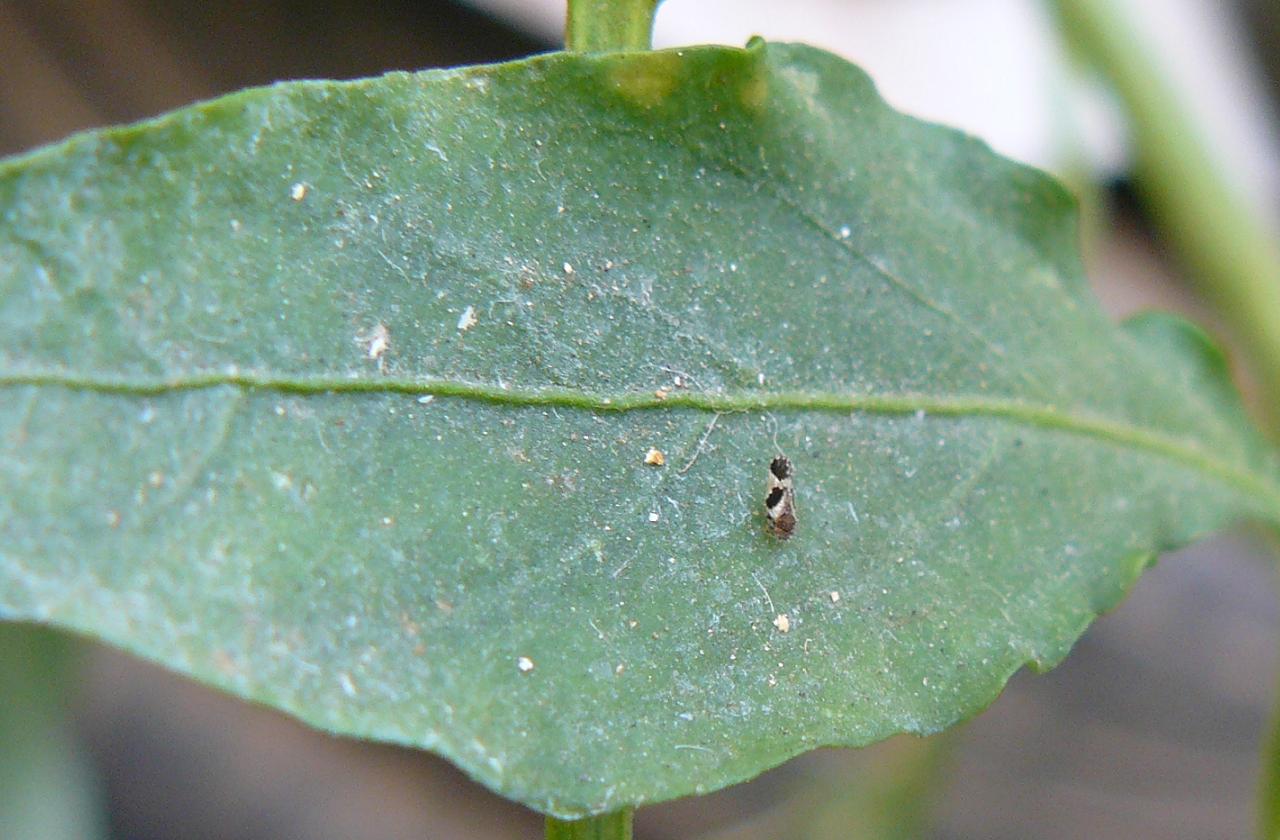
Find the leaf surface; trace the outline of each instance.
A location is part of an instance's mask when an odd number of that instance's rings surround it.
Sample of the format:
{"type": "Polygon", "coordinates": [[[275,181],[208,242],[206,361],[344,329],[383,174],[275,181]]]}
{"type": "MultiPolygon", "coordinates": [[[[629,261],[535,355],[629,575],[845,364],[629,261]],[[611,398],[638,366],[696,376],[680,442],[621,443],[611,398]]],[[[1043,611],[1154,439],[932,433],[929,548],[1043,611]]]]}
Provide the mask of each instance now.
{"type": "Polygon", "coordinates": [[[347,82],[294,83],[244,92],[133,127],[101,131],[0,165],[0,613],[84,632],[331,731],[433,749],[502,794],[563,817],[716,789],[820,744],[864,744],[898,732],[933,732],[982,709],[1018,667],[1056,663],[1096,614],[1114,605],[1154,554],[1243,516],[1278,518],[1280,474],[1275,453],[1250,429],[1212,349],[1192,327],[1158,316],[1116,329],[1090,300],[1077,259],[1073,205],[1057,184],[960,134],[892,112],[858,69],[805,46],[758,45],[635,55],[553,55],[511,64],[347,82]],[[796,534],[779,542],[762,525],[767,466],[779,452],[795,464],[796,534]]]}

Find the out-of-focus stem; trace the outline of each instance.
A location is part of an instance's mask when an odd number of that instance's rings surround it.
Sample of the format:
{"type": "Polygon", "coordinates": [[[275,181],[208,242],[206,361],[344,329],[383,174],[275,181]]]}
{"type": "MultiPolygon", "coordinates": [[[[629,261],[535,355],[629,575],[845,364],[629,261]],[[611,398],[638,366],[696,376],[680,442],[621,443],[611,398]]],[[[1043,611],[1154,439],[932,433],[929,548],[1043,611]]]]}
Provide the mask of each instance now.
{"type": "Polygon", "coordinates": [[[1246,352],[1245,362],[1261,389],[1260,407],[1274,437],[1280,437],[1280,237],[1228,180],[1222,166],[1172,89],[1150,58],[1137,29],[1118,0],[1048,0],[1074,49],[1103,72],[1122,100],[1129,116],[1136,161],[1136,183],[1150,214],[1165,239],[1180,256],[1202,295],[1216,310],[1246,352]]]}
{"type": "Polygon", "coordinates": [[[632,840],[632,808],[620,811],[579,820],[565,821],[549,817],[546,821],[545,840],[632,840]]]}
{"type": "Polygon", "coordinates": [[[659,0],[569,0],[565,36],[565,48],[577,52],[599,52],[650,49],[654,16],[659,0]]]}

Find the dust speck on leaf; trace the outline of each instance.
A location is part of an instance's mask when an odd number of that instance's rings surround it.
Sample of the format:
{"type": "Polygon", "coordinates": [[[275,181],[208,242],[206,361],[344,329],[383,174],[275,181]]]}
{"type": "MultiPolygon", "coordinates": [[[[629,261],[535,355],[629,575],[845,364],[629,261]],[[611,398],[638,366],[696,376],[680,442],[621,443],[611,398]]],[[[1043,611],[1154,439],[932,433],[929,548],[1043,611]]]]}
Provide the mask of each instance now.
{"type": "Polygon", "coordinates": [[[840,593],[837,591],[832,591],[828,594],[832,603],[837,603],[840,601],[841,597],[840,593]]]}
{"type": "Polygon", "coordinates": [[[528,656],[520,656],[517,660],[517,668],[523,673],[530,673],[535,667],[533,662],[528,656]]]}
{"type": "Polygon", "coordinates": [[[383,323],[379,322],[370,331],[355,336],[355,341],[365,348],[366,357],[371,360],[377,360],[381,365],[381,358],[386,353],[390,346],[389,330],[383,323]]]}
{"type": "Polygon", "coordinates": [[[665,454],[661,451],[655,448],[649,448],[644,457],[644,464],[654,466],[663,466],[665,463],[665,454]]]}
{"type": "Polygon", "coordinates": [[[648,521],[651,523],[656,523],[660,520],[660,515],[657,511],[653,511],[648,514],[648,521]]]}
{"type": "Polygon", "coordinates": [[[407,613],[402,611],[399,616],[400,626],[406,636],[414,637],[418,636],[421,628],[419,624],[413,621],[407,613]]]}
{"type": "Polygon", "coordinates": [[[789,632],[790,628],[790,620],[787,614],[779,614],[774,618],[772,623],[780,632],[785,633],[789,632]]]}
{"type": "Polygon", "coordinates": [[[235,676],[238,670],[235,660],[226,650],[219,649],[214,651],[212,655],[215,666],[225,675],[230,676],[235,676]]]}
{"type": "Polygon", "coordinates": [[[343,691],[348,696],[353,698],[356,694],[356,688],[350,675],[345,672],[341,672],[338,676],[340,685],[343,691]]]}
{"type": "Polygon", "coordinates": [[[458,331],[465,332],[474,326],[478,321],[474,307],[469,304],[459,316],[456,327],[458,331]]]}
{"type": "Polygon", "coordinates": [[[306,184],[301,182],[293,184],[290,190],[290,197],[293,201],[298,202],[302,201],[306,196],[308,192],[308,188],[306,184]]]}

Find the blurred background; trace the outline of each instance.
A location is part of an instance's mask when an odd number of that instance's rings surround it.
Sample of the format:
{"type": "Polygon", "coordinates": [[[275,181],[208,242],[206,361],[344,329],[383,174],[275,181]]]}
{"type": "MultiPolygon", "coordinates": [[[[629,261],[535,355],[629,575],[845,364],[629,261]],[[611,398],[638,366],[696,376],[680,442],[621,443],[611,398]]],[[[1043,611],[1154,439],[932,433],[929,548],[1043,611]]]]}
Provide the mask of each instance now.
{"type": "MultiPolygon", "coordinates": [[[[991,709],[943,739],[896,739],[863,751],[820,750],[728,791],[640,810],[635,826],[638,840],[891,837],[980,838],[1238,838],[1252,835],[1260,748],[1271,714],[1280,619],[1271,559],[1247,532],[1214,538],[1162,559],[1116,613],[1097,621],[1062,667],[1046,675],[1019,674],[991,709]],[[907,820],[888,832],[859,834],[881,820],[907,820]]],[[[333,738],[97,645],[0,628],[0,749],[36,755],[16,772],[0,760],[0,836],[7,839],[5,813],[43,829],[29,836],[162,840],[505,838],[541,836],[541,818],[489,794],[447,764],[424,753],[333,738]]],[[[1055,171],[1077,190],[1085,205],[1086,255],[1094,288],[1115,318],[1150,306],[1181,311],[1231,339],[1198,296],[1140,186],[1124,105],[1063,41],[1043,3],[1028,0],[666,0],[656,23],[656,46],[711,42],[742,44],[752,34],[825,46],[866,67],[890,102],[909,113],[963,127],[1010,156],[1055,171]]],[[[307,77],[357,77],[392,70],[503,60],[559,48],[562,0],[431,0],[239,2],[232,0],[0,0],[0,155],[19,152],[86,128],[137,119],[246,86],[307,77]]],[[[1280,1],[1263,0],[1116,0],[1128,9],[1155,64],[1176,91],[1226,181],[1271,232],[1280,231],[1280,168],[1275,115],[1280,98],[1280,1]]]]}

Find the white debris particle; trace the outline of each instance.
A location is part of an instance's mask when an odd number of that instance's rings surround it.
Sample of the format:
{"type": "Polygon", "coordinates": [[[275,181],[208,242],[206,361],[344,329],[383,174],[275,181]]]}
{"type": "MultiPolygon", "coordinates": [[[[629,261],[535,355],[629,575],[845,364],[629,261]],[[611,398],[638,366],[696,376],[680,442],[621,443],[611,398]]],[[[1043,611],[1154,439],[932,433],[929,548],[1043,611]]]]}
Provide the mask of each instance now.
{"type": "Polygon", "coordinates": [[[789,632],[790,628],[790,618],[785,614],[778,614],[775,618],[772,623],[780,632],[785,633],[789,632]]]}
{"type": "Polygon", "coordinates": [[[840,593],[837,591],[832,591],[828,594],[832,603],[838,603],[841,597],[840,593]]]}
{"type": "Polygon", "coordinates": [[[164,474],[159,471],[153,471],[148,476],[147,480],[149,485],[155,488],[161,487],[164,483],[164,474]]]}
{"type": "Polygon", "coordinates": [[[274,413],[278,416],[284,416],[286,412],[284,406],[277,404],[274,408],[274,413]]]}
{"type": "Polygon", "coordinates": [[[659,521],[660,517],[659,513],[656,511],[649,513],[648,518],[649,523],[655,523],[659,521]]]}
{"type": "Polygon", "coordinates": [[[464,332],[475,326],[478,320],[473,306],[468,305],[461,314],[457,322],[457,328],[460,332],[464,332]]]}
{"type": "Polygon", "coordinates": [[[388,516],[387,517],[383,517],[381,521],[384,526],[389,526],[394,523],[394,519],[388,516]]]}
{"type": "Polygon", "coordinates": [[[575,273],[573,266],[568,262],[564,262],[563,267],[564,273],[567,275],[571,275],[575,273]]]}
{"type": "Polygon", "coordinates": [[[435,399],[434,395],[428,394],[417,397],[417,403],[424,405],[431,403],[435,399]]]}
{"type": "Polygon", "coordinates": [[[850,227],[846,225],[840,228],[839,233],[841,239],[848,239],[851,235],[851,231],[850,227]]]}
{"type": "Polygon", "coordinates": [[[293,485],[292,477],[285,473],[272,471],[272,480],[273,484],[277,490],[284,491],[291,489],[293,485]]]}
{"type": "Polygon", "coordinates": [[[353,698],[356,694],[356,688],[350,676],[346,672],[341,672],[338,676],[341,687],[344,693],[353,698]]]}
{"type": "Polygon", "coordinates": [[[356,341],[364,345],[367,358],[371,360],[379,360],[390,347],[390,340],[388,328],[380,322],[368,332],[357,336],[356,341]]]}
{"type": "Polygon", "coordinates": [[[155,413],[154,408],[147,403],[139,414],[138,421],[145,425],[151,423],[155,417],[155,413]]]}
{"type": "Polygon", "coordinates": [[[523,673],[527,673],[533,670],[535,666],[532,660],[526,656],[520,656],[517,660],[517,668],[523,673]]]}
{"type": "Polygon", "coordinates": [[[644,464],[654,466],[663,466],[665,463],[665,456],[663,452],[655,448],[649,448],[644,457],[644,464]]]}
{"type": "Polygon", "coordinates": [[[295,184],[291,187],[290,194],[291,199],[296,202],[300,202],[307,196],[308,188],[306,184],[300,182],[295,184]]]}
{"type": "Polygon", "coordinates": [[[615,669],[615,674],[619,675],[623,673],[625,669],[625,664],[618,664],[615,669]]]}
{"type": "Polygon", "coordinates": [[[762,372],[757,374],[757,380],[759,385],[763,386],[765,382],[765,376],[762,372]]]}

